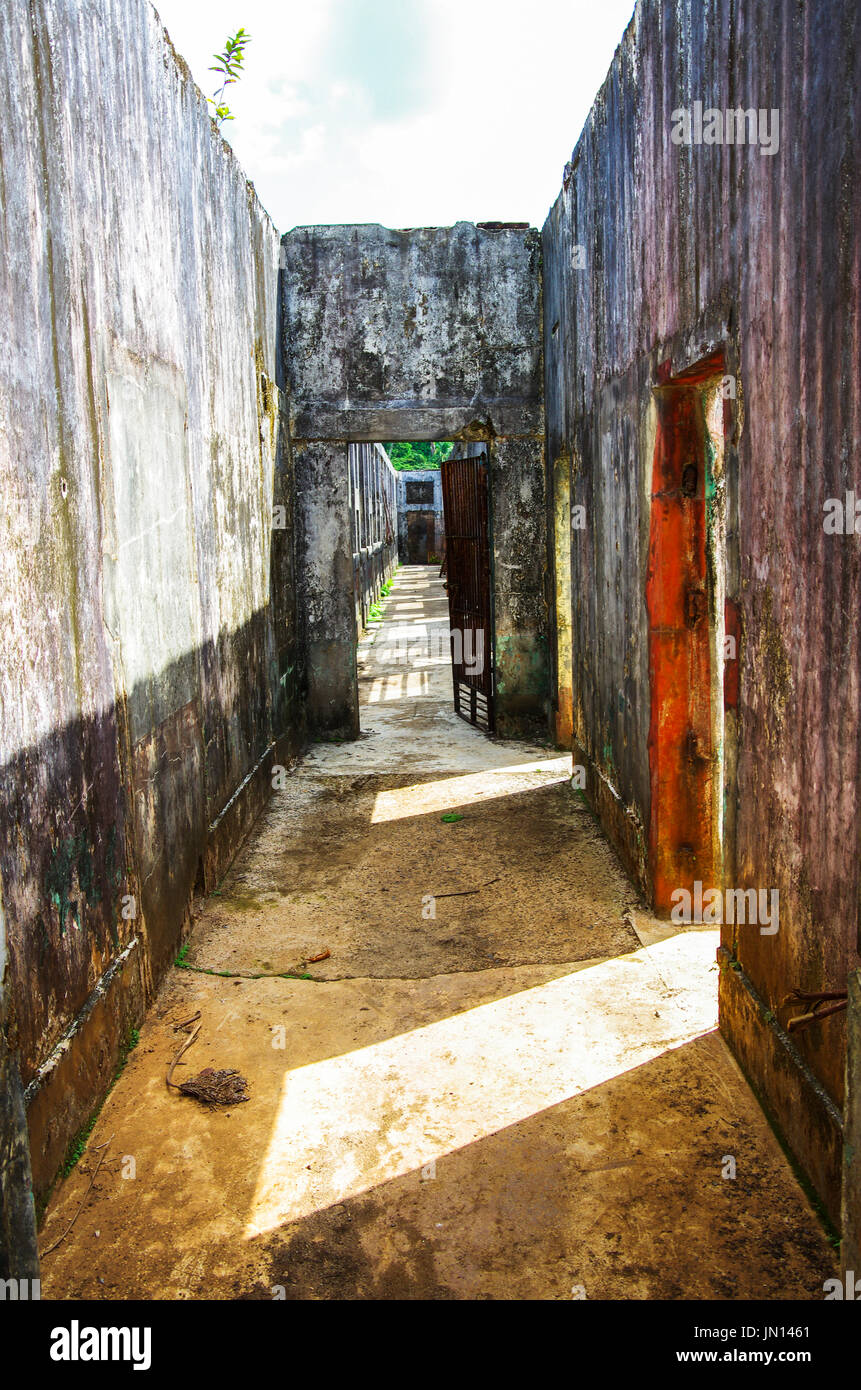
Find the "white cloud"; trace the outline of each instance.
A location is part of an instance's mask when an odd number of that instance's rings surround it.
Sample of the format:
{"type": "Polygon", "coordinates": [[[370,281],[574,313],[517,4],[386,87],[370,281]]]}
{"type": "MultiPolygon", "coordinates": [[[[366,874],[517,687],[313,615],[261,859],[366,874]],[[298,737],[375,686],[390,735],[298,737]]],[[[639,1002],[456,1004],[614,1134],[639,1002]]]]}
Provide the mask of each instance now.
{"type": "Polygon", "coordinates": [[[199,84],[211,92],[216,76],[207,71],[212,54],[241,23],[252,34],[243,79],[227,93],[235,118],[224,130],[279,229],[299,224],[376,221],[391,226],[440,225],[460,220],[524,220],[540,226],[558,191],[563,170],[629,18],[633,0],[476,0],[315,0],[308,6],[259,0],[157,0],[159,13],[199,84]]]}

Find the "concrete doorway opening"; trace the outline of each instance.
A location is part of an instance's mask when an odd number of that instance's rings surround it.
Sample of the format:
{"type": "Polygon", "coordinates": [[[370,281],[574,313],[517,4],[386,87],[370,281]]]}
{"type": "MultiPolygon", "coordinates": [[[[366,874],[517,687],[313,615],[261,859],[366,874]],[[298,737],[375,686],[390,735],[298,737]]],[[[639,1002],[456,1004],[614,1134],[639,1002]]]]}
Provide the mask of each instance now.
{"type": "MultiPolygon", "coordinates": [[[[373,446],[380,458],[395,468],[397,508],[397,567],[386,554],[380,583],[369,592],[361,554],[354,553],[357,632],[357,674],[360,733],[375,706],[405,699],[442,698],[468,723],[488,734],[494,732],[494,664],[490,495],[487,447],[440,442],[406,441],[373,446]]],[[[351,446],[351,483],[358,476],[360,489],[372,484],[369,496],[354,494],[351,506],[356,521],[369,516],[373,533],[383,528],[388,481],[380,487],[375,473],[357,472],[352,461],[366,446],[351,446]]]]}
{"type": "Polygon", "coordinates": [[[448,543],[445,571],[449,605],[453,688],[455,712],[471,724],[491,734],[495,727],[494,688],[494,644],[491,516],[487,453],[472,453],[466,457],[449,459],[442,466],[442,486],[448,543]]]}
{"type": "Polygon", "coordinates": [[[441,566],[445,560],[446,543],[440,466],[451,456],[455,446],[451,441],[401,441],[386,443],[385,447],[397,474],[398,554],[401,564],[441,566]]]}
{"type": "MultiPolygon", "coordinates": [[[[493,518],[491,555],[495,724],[499,736],[532,739],[547,734],[551,706],[546,534],[534,525],[548,505],[544,437],[540,247],[538,233],[522,225],[458,223],[453,227],[390,229],[375,225],[296,228],[283,238],[281,287],[285,382],[289,393],[289,433],[296,488],[297,571],[304,630],[307,724],[310,735],[356,739],[360,726],[355,654],[362,606],[350,592],[353,571],[350,509],[339,485],[348,448],[386,440],[415,441],[412,450],[442,450],[452,440],[457,454],[486,453],[493,518]]],[[[399,542],[400,563],[443,561],[440,513],[425,491],[408,505],[426,516],[409,522],[399,542]]]]}
{"type": "Polygon", "coordinates": [[[663,912],[678,904],[678,892],[723,888],[726,873],[727,821],[732,815],[732,797],[728,794],[734,765],[734,721],[737,698],[737,627],[728,595],[726,438],[732,433],[734,396],[727,394],[724,356],[718,352],[656,387],[657,431],[652,476],[648,571],[646,581],[651,691],[649,758],[651,789],[649,856],[655,908],[663,912]]]}

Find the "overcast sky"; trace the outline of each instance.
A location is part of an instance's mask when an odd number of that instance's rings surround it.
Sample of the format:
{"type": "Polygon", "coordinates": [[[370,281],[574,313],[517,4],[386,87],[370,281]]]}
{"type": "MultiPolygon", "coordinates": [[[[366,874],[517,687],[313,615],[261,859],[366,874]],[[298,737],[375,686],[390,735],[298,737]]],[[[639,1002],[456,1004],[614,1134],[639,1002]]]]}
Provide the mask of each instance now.
{"type": "Polygon", "coordinates": [[[226,97],[237,118],[223,129],[279,230],[312,223],[379,222],[388,226],[447,225],[459,220],[528,221],[540,227],[558,191],[561,175],[632,12],[632,0],[315,0],[156,0],[156,9],[203,91],[211,95],[218,81],[208,69],[214,51],[241,25],[252,35],[243,78],[226,97]]]}

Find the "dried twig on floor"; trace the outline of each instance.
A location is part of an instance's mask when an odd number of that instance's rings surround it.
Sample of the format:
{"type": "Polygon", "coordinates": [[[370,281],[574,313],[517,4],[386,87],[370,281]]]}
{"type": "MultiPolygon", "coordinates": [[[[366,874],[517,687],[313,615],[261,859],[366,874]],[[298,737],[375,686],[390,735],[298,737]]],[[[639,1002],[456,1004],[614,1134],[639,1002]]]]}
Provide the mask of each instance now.
{"type": "Polygon", "coordinates": [[[94,1152],[100,1148],[102,1151],[85,1193],[69,1225],[60,1237],[51,1245],[41,1253],[41,1259],[53,1252],[65,1239],[69,1234],[83,1209],[92,1190],[108,1149],[113,1139],[113,1134],[110,1139],[95,1148],[94,1152]]]}
{"type": "Polygon", "coordinates": [[[247,1093],[248,1082],[237,1070],[217,1070],[207,1067],[199,1074],[178,1085],[172,1081],[173,1072],[183,1054],[195,1041],[203,1025],[200,1024],[180,1048],[170,1066],[166,1076],[167,1085],[211,1108],[221,1105],[228,1106],[241,1103],[250,1099],[247,1093]]]}
{"type": "Polygon", "coordinates": [[[199,1009],[191,1018],[179,1023],[174,1024],[174,1031],[179,1031],[185,1029],[197,1020],[201,1018],[201,1012],[199,1009]]]}
{"type": "Polygon", "coordinates": [[[202,1024],[198,1025],[194,1032],[181,1046],[169,1068],[166,1077],[166,1082],[167,1086],[174,1086],[175,1089],[181,1089],[172,1082],[172,1077],[174,1070],[185,1051],[192,1046],[200,1032],[202,1024]]]}
{"type": "Polygon", "coordinates": [[[436,899],[458,896],[464,896],[473,895],[478,893],[488,886],[499,881],[499,875],[494,878],[489,880],[475,888],[443,893],[433,893],[431,896],[436,899]]]}
{"type": "Polygon", "coordinates": [[[331,957],[331,950],[326,949],[318,954],[308,958],[307,964],[318,963],[331,957]]]}

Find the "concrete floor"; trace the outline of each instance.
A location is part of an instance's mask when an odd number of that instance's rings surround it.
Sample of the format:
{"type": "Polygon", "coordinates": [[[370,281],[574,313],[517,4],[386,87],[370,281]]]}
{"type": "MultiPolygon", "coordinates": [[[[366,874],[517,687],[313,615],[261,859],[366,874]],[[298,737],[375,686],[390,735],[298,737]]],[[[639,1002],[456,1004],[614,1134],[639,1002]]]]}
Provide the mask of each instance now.
{"type": "Polygon", "coordinates": [[[446,596],[433,568],[402,569],[386,605],[385,621],[359,645],[363,737],[352,745],[318,744],[277,792],[218,892],[200,907],[185,968],[172,971],[98,1120],[81,1163],[53,1197],[42,1232],[43,1250],[67,1229],[102,1153],[107,1154],[72,1232],[42,1263],[46,1298],[542,1299],[821,1298],[823,1281],[837,1272],[834,1253],[716,1026],[717,934],[699,927],[680,931],[643,913],[623,872],[570,781],[570,759],[553,748],[490,740],[453,715],[449,663],[435,641],[447,628],[446,596]],[[165,1087],[165,1071],[185,1035],[174,1027],[200,1010],[203,1029],[174,1080],[211,1066],[238,1068],[249,1080],[250,1102],[210,1112],[165,1087]],[[728,1155],[736,1159],[735,1179],[722,1177],[728,1155]]]}

